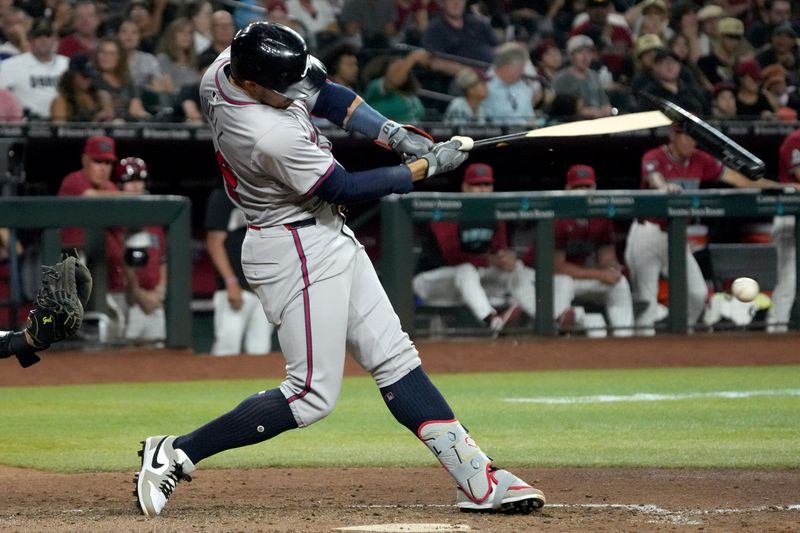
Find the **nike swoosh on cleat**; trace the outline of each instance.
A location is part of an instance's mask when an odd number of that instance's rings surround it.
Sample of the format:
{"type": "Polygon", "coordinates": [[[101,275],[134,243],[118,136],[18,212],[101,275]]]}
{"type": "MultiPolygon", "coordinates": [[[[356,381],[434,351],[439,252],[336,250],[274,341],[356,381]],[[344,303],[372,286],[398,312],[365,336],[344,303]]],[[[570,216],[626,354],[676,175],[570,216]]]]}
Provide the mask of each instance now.
{"type": "Polygon", "coordinates": [[[169,437],[164,437],[158,443],[153,456],[151,463],[152,468],[158,469],[164,466],[164,464],[158,463],[157,457],[163,443],[169,437]]]}

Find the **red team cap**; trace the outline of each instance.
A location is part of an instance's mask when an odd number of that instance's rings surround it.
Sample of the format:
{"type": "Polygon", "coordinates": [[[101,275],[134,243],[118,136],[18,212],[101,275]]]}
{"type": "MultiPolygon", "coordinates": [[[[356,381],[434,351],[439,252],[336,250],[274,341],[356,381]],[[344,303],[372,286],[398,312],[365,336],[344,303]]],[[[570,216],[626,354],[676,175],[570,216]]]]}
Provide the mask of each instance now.
{"type": "Polygon", "coordinates": [[[92,136],[87,139],[84,148],[83,153],[96,161],[116,161],[117,157],[115,151],[115,143],[112,138],[105,136],[92,136]]]}
{"type": "Polygon", "coordinates": [[[493,184],[494,182],[492,167],[486,164],[480,163],[474,163],[466,167],[463,179],[463,183],[471,185],[482,184],[493,184]]]}
{"type": "Polygon", "coordinates": [[[566,179],[566,186],[568,190],[579,186],[596,186],[595,172],[592,167],[585,165],[573,165],[568,169],[566,179]]]}

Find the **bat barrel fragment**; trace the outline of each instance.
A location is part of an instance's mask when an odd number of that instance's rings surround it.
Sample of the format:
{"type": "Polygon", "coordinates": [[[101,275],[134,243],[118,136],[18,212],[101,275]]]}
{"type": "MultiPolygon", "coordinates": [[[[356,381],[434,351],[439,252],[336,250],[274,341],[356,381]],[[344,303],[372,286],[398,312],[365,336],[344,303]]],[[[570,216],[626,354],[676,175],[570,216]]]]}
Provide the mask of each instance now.
{"type": "Polygon", "coordinates": [[[765,163],[759,158],[724,134],[706,122],[673,103],[643,91],[641,96],[659,110],[695,140],[700,148],[717,158],[726,166],[743,174],[751,179],[756,180],[763,177],[765,172],[765,163]]]}

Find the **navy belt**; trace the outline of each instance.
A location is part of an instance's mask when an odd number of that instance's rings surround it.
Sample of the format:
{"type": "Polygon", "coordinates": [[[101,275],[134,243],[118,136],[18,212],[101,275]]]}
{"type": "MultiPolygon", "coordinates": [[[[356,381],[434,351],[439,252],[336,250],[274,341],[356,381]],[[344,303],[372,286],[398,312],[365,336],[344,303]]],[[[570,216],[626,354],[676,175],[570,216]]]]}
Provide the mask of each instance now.
{"type": "MultiPolygon", "coordinates": [[[[316,225],[316,219],[313,217],[311,217],[306,219],[285,224],[282,225],[288,230],[296,229],[304,227],[316,225]]],[[[248,225],[249,229],[260,231],[262,227],[252,225],[248,225]]]]}

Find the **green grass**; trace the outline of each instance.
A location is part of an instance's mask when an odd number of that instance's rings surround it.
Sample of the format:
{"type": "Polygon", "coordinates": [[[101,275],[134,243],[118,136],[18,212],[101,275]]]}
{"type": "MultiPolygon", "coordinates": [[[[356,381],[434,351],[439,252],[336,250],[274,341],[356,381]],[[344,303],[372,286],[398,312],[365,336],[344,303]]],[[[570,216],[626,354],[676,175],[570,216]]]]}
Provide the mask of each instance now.
{"type": "MultiPolygon", "coordinates": [[[[504,398],[683,393],[800,389],[800,366],[617,370],[437,375],[433,378],[478,443],[502,466],[624,466],[778,468],[800,468],[800,396],[753,397],[740,399],[702,398],[669,401],[598,403],[551,405],[505,402],[504,398]]],[[[0,388],[0,464],[70,472],[133,470],[139,461],[135,454],[139,440],[148,435],[184,433],[228,410],[250,393],[278,385],[276,380],[0,388]]],[[[296,466],[420,466],[437,464],[427,450],[390,416],[369,377],[347,378],[337,408],[331,416],[307,429],[286,433],[267,443],[225,452],[204,462],[203,467],[296,466]]]]}

